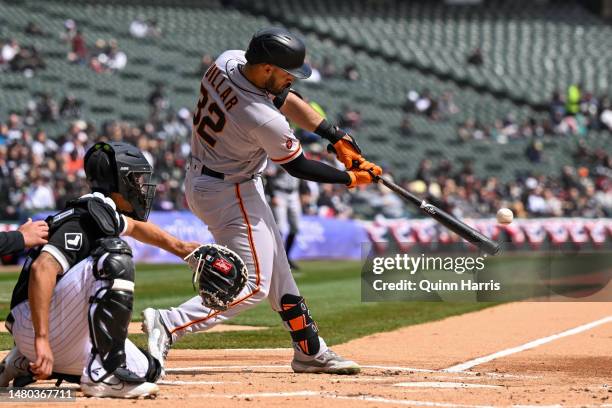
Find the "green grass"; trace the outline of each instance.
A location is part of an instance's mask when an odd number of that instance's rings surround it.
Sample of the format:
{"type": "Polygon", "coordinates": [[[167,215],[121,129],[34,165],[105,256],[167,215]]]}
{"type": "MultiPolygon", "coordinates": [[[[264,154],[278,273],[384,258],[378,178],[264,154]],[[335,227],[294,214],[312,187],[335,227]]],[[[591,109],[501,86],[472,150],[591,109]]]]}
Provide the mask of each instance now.
{"type": "MultiPolygon", "coordinates": [[[[477,310],[492,305],[488,303],[396,302],[372,303],[361,303],[360,284],[361,262],[335,261],[301,262],[302,268],[296,276],[297,283],[310,308],[323,336],[330,345],[341,343],[363,336],[477,310]]],[[[268,302],[263,303],[233,319],[228,323],[269,327],[265,330],[216,333],[204,333],[187,335],[176,344],[175,348],[233,348],[290,347],[288,333],[282,328],[280,317],[272,311],[268,302]]],[[[141,310],[147,307],[163,308],[177,305],[195,295],[190,280],[191,274],[185,265],[140,265],[137,269],[135,310],[134,319],[139,321],[141,310]]],[[[11,291],[17,278],[16,273],[0,274],[0,314],[5,317],[8,312],[11,291]]],[[[6,333],[0,336],[0,349],[9,349],[12,345],[12,340],[6,333]]],[[[129,335],[140,346],[144,345],[144,335],[129,335]]]]}

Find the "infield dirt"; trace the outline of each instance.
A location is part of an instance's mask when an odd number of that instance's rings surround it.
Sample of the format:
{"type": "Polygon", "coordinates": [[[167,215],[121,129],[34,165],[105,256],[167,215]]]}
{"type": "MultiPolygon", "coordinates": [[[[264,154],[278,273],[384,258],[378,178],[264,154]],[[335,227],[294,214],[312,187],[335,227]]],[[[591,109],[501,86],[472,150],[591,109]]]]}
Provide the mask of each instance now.
{"type": "MultiPolygon", "coordinates": [[[[223,407],[248,406],[296,407],[333,406],[345,407],[366,406],[423,406],[438,407],[515,406],[519,405],[602,406],[612,407],[612,324],[610,303],[525,303],[503,305],[472,313],[365,337],[332,347],[335,351],[362,364],[364,369],[359,376],[305,375],[292,373],[289,365],[292,354],[291,349],[230,350],[172,350],[169,355],[167,376],[160,382],[161,393],[154,399],[127,402],[139,406],[223,407]],[[606,318],[602,323],[574,334],[474,366],[465,371],[449,372],[443,370],[455,365],[556,334],[606,318]]],[[[76,406],[101,407],[125,406],[126,401],[78,397],[76,406]]]]}

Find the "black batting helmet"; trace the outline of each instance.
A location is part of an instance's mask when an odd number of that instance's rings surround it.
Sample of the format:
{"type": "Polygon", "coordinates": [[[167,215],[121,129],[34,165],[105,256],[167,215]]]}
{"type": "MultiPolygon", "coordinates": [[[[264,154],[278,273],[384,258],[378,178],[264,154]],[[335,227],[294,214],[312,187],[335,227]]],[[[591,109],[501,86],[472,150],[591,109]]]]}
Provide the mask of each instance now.
{"type": "Polygon", "coordinates": [[[114,192],[120,194],[125,200],[131,204],[133,210],[126,214],[137,220],[146,221],[150,211],[156,188],[156,184],[150,182],[152,174],[152,168],[140,150],[131,144],[120,142],[113,142],[105,143],[97,143],[89,149],[85,156],[85,169],[87,180],[94,192],[100,192],[106,195],[114,192]]]}
{"type": "Polygon", "coordinates": [[[245,56],[248,62],[252,64],[268,63],[278,67],[298,78],[305,79],[311,75],[312,70],[309,65],[304,63],[305,55],[306,51],[304,43],[298,36],[282,28],[271,27],[260,30],[255,33],[251,40],[245,56]]]}

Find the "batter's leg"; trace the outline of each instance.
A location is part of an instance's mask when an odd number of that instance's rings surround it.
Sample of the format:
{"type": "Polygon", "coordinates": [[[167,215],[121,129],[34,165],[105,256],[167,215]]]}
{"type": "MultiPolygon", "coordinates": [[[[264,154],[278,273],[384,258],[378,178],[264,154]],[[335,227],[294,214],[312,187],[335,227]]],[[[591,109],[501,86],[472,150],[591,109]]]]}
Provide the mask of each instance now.
{"type": "MultiPolygon", "coordinates": [[[[260,181],[249,181],[215,192],[206,192],[194,190],[190,201],[193,212],[207,224],[217,243],[226,246],[236,252],[243,259],[249,272],[247,284],[235,302],[225,311],[219,312],[203,306],[199,295],[194,297],[177,307],[158,311],[172,343],[187,333],[206,330],[254,306],[268,296],[273,271],[274,255],[279,249],[275,247],[274,230],[274,221],[270,222],[271,213],[262,191],[260,195],[260,181]]],[[[159,348],[164,348],[163,341],[159,341],[159,348]]],[[[151,354],[156,355],[155,350],[150,347],[151,354]]]]}

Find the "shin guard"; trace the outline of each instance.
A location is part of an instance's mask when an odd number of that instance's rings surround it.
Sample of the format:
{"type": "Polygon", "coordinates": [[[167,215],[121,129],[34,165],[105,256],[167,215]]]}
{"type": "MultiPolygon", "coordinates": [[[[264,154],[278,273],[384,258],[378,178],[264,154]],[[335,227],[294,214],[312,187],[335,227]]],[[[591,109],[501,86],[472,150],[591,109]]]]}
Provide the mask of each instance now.
{"type": "Polygon", "coordinates": [[[319,352],[320,344],[317,325],[312,318],[309,310],[305,302],[303,297],[289,294],[285,294],[281,299],[281,305],[282,309],[279,313],[282,319],[288,327],[295,347],[307,355],[315,355],[319,352]]]}

